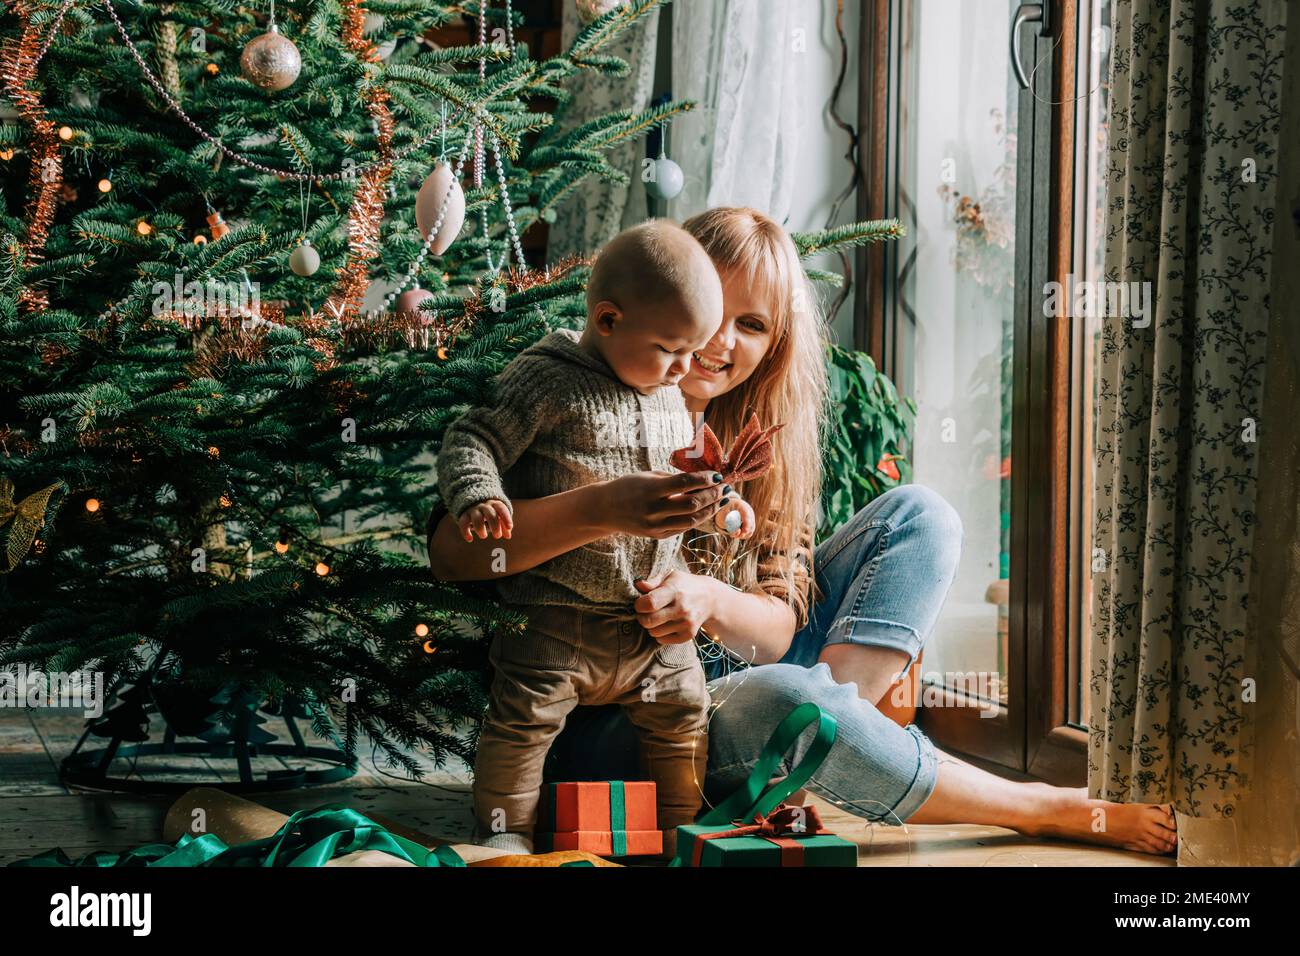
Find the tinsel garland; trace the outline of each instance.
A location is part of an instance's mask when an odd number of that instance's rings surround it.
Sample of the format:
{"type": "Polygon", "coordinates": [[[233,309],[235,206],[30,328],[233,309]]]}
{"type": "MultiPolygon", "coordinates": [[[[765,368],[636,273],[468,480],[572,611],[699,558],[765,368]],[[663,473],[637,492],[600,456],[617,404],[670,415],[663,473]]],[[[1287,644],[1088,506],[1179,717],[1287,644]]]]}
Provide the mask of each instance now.
{"type": "MultiPolygon", "coordinates": [[[[63,172],[57,127],[47,116],[38,92],[31,87],[44,48],[38,28],[33,25],[30,5],[22,0],[16,0],[12,6],[21,24],[20,36],[6,43],[0,58],[0,72],[5,92],[22,119],[31,129],[29,187],[29,199],[25,210],[26,234],[21,243],[21,267],[29,268],[40,262],[63,184],[63,172]]],[[[19,295],[19,305],[27,313],[48,307],[48,294],[41,289],[25,285],[19,295]]],[[[61,15],[50,27],[51,32],[58,29],[61,15]]]]}
{"type": "Polygon", "coordinates": [[[260,303],[258,312],[254,314],[247,309],[226,309],[206,310],[201,316],[176,310],[167,311],[145,319],[141,327],[147,331],[155,325],[174,330],[179,327],[189,330],[195,336],[189,370],[191,376],[217,378],[223,365],[233,359],[249,363],[263,360],[265,355],[265,337],[269,323],[283,323],[285,310],[280,302],[260,303]],[[258,319],[257,324],[249,324],[251,319],[258,319]]]}
{"type": "Polygon", "coordinates": [[[592,266],[595,257],[571,254],[538,270],[529,270],[525,264],[511,264],[505,271],[506,287],[514,294],[561,279],[576,268],[592,266]]]}
{"type": "MultiPolygon", "coordinates": [[[[335,311],[344,320],[357,315],[369,282],[369,262],[379,251],[380,225],[384,215],[384,197],[393,166],[392,142],[394,122],[387,105],[389,94],[378,85],[370,85],[365,94],[367,108],[375,123],[379,164],[362,173],[351,204],[347,229],[349,251],[345,264],[338,269],[339,280],[334,293],[335,311]]],[[[345,47],[361,60],[374,63],[381,62],[376,47],[364,38],[365,10],[360,0],[342,0],[343,17],[341,36],[345,47]]]]}

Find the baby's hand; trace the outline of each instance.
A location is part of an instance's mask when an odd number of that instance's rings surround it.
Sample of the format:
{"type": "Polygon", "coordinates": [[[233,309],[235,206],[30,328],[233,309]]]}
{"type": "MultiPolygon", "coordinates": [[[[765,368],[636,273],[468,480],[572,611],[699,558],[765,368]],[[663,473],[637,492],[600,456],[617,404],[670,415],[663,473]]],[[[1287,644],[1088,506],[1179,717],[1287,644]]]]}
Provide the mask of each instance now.
{"type": "Polygon", "coordinates": [[[510,538],[513,526],[512,517],[508,506],[502,500],[490,499],[470,507],[464,512],[458,521],[461,532],[467,542],[473,542],[473,534],[476,529],[480,539],[487,538],[490,530],[493,538],[510,538]]]}
{"type": "Polygon", "coordinates": [[[714,518],[715,526],[724,533],[728,533],[725,524],[728,513],[736,513],[740,515],[741,524],[737,530],[728,534],[732,537],[738,539],[747,539],[754,534],[756,526],[755,514],[751,506],[743,498],[733,497],[731,502],[719,509],[714,518]]]}

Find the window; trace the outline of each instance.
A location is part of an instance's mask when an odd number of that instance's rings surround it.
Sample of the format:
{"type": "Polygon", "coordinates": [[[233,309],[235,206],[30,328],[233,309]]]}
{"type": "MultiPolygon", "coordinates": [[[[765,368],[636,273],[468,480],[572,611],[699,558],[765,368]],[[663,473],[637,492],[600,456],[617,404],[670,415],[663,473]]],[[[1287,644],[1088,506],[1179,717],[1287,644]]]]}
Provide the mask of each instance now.
{"type": "Polygon", "coordinates": [[[919,720],[937,743],[988,761],[1062,782],[1081,783],[1084,771],[1091,506],[1092,352],[1096,329],[1085,320],[1045,314],[1048,283],[1096,277],[1101,268],[1103,215],[1109,0],[1058,0],[1049,6],[1048,34],[1032,21],[1019,26],[1022,68],[1031,88],[1019,82],[1008,39],[1021,4],[1015,0],[868,0],[864,5],[862,86],[866,196],[860,214],[901,218],[908,237],[862,257],[866,278],[857,309],[857,347],[867,349],[919,407],[912,456],[915,480],[940,492],[962,514],[966,545],[955,582],[922,661],[927,690],[919,720]]]}
{"type": "Polygon", "coordinates": [[[957,4],[918,0],[902,5],[898,118],[898,207],[909,235],[900,243],[893,310],[896,384],[918,402],[912,457],[915,481],[940,492],[962,517],[965,534],[962,562],[924,661],[924,675],[972,675],[980,697],[1006,703],[1010,550],[1012,370],[1016,208],[1018,86],[1010,70],[1006,36],[1009,0],[957,4]]]}

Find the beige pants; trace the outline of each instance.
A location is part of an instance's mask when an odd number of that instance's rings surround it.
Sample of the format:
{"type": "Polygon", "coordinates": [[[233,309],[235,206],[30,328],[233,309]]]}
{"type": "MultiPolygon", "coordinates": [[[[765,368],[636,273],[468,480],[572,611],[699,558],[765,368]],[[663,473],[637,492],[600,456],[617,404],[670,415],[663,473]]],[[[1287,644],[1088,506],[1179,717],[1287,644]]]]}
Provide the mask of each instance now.
{"type": "Polygon", "coordinates": [[[675,645],[661,644],[639,625],[634,615],[616,617],[571,607],[528,607],[529,623],[524,633],[498,633],[488,652],[495,669],[487,715],[479,738],[474,770],[474,807],[479,834],[532,834],[536,820],[545,756],[576,705],[620,704],[640,735],[642,769],[656,784],[658,825],[668,837],[678,825],[692,823],[702,803],[701,791],[707,766],[707,722],[710,699],[693,641],[675,645]]]}

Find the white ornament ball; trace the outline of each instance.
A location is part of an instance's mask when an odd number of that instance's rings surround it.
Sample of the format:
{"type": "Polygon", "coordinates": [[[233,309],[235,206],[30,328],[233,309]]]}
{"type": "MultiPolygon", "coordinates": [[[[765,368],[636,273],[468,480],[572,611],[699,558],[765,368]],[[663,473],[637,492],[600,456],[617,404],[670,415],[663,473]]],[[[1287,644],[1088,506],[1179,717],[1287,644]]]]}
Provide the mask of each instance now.
{"type": "Polygon", "coordinates": [[[421,303],[430,297],[430,293],[420,288],[414,288],[399,295],[396,301],[395,310],[401,318],[414,319],[423,319],[427,321],[430,317],[427,312],[422,312],[418,308],[421,303]]]}
{"type": "Polygon", "coordinates": [[[663,200],[671,200],[681,193],[684,183],[684,175],[680,166],[672,160],[661,156],[654,164],[654,178],[646,184],[647,190],[653,197],[663,200]]]}
{"type": "Polygon", "coordinates": [[[624,4],[627,0],[575,0],[575,6],[580,20],[584,25],[589,24],[606,13],[624,4]]]}
{"type": "Polygon", "coordinates": [[[743,523],[743,518],[740,510],[733,508],[725,513],[719,512],[715,517],[715,524],[729,534],[733,534],[740,529],[743,523]]]}
{"type": "Polygon", "coordinates": [[[425,180],[417,193],[415,210],[417,225],[426,242],[437,220],[445,197],[446,205],[437,237],[431,245],[430,250],[434,255],[441,255],[451,246],[463,225],[465,213],[465,201],[463,192],[449,164],[440,162],[425,180]]]}
{"type": "Polygon", "coordinates": [[[300,74],[302,63],[300,54],[295,44],[274,28],[250,41],[243,49],[240,60],[241,71],[245,78],[260,88],[270,92],[280,91],[292,85],[300,74]]]}
{"type": "Polygon", "coordinates": [[[289,262],[291,270],[297,275],[304,277],[309,277],[317,271],[320,265],[320,258],[318,253],[311,245],[309,241],[305,241],[294,249],[290,256],[289,262]]]}

